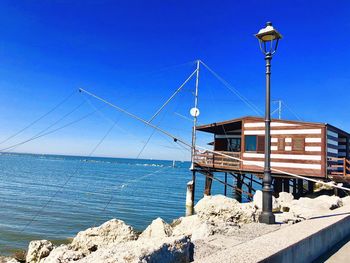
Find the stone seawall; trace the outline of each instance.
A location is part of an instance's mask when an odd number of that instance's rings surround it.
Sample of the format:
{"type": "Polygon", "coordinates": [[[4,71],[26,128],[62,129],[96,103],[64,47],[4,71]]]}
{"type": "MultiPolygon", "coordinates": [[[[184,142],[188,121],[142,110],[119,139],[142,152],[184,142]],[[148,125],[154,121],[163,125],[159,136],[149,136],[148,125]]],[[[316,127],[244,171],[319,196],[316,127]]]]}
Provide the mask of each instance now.
{"type": "MultiPolygon", "coordinates": [[[[290,245],[288,240],[293,240],[297,243],[312,237],[313,233],[305,231],[306,236],[296,228],[302,228],[306,224],[310,224],[309,230],[315,228],[315,222],[323,222],[319,217],[331,212],[330,216],[337,211],[350,211],[350,197],[342,199],[334,196],[321,196],[313,199],[305,198],[294,200],[292,195],[287,193],[281,193],[279,197],[273,201],[277,220],[280,224],[270,225],[261,224],[256,221],[261,211],[262,197],[261,192],[257,191],[252,202],[242,204],[233,199],[221,195],[207,196],[200,200],[195,207],[195,215],[176,219],[170,225],[159,218],[155,219],[141,234],[121,220],[113,219],[99,226],[79,232],[70,244],[55,246],[48,240],[39,240],[30,242],[26,257],[26,263],[63,263],[76,262],[80,263],[95,262],[121,262],[125,263],[148,262],[166,263],[179,262],[257,262],[269,258],[269,260],[279,260],[286,256],[278,253],[285,250],[287,252],[290,245]],[[286,245],[281,247],[276,247],[276,241],[286,245]],[[270,249],[275,247],[275,251],[263,248],[269,244],[270,249]],[[259,245],[262,253],[252,253],[248,251],[259,251],[259,245]],[[296,239],[290,239],[292,235],[296,239]]],[[[335,221],[335,217],[329,216],[330,228],[335,221]]],[[[2,262],[19,262],[14,259],[6,258],[2,262]]],[[[286,254],[293,255],[300,252],[292,249],[286,254]]],[[[317,241],[311,238],[310,245],[317,241]]],[[[334,242],[341,236],[334,236],[334,242]]],[[[322,252],[315,250],[315,254],[322,252]]],[[[301,245],[299,249],[307,244],[301,245]]]]}

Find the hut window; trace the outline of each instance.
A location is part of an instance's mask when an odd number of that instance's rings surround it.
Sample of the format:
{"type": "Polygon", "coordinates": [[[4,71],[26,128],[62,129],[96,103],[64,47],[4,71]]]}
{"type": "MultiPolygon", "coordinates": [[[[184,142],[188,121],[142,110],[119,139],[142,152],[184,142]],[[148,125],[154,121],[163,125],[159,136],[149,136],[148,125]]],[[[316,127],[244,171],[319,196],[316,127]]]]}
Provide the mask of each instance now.
{"type": "Polygon", "coordinates": [[[239,138],[230,138],[232,139],[228,139],[228,149],[226,150],[230,151],[235,152],[240,152],[241,150],[241,139],[239,138]]]}
{"type": "Polygon", "coordinates": [[[292,150],[295,151],[304,151],[305,147],[305,142],[304,138],[293,138],[292,146],[292,150]]]}
{"type": "Polygon", "coordinates": [[[265,136],[250,135],[246,135],[245,138],[245,151],[250,151],[262,153],[264,152],[265,142],[265,136]]]}
{"type": "Polygon", "coordinates": [[[257,140],[256,135],[246,135],[245,138],[245,151],[256,151],[257,147],[257,140]]]}
{"type": "Polygon", "coordinates": [[[284,138],[279,138],[278,141],[278,151],[284,151],[285,149],[285,142],[284,138]]]}

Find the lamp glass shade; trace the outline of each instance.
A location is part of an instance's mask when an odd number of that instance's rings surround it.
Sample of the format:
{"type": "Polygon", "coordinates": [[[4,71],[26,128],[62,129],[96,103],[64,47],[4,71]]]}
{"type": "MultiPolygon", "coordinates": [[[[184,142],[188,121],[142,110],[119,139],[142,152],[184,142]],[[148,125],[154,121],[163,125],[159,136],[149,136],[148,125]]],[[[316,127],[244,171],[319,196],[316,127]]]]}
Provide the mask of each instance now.
{"type": "Polygon", "coordinates": [[[282,36],[276,29],[275,30],[271,24],[268,24],[266,27],[260,30],[259,31],[255,36],[261,41],[263,42],[272,41],[277,39],[281,39],[282,37],[282,36]]]}

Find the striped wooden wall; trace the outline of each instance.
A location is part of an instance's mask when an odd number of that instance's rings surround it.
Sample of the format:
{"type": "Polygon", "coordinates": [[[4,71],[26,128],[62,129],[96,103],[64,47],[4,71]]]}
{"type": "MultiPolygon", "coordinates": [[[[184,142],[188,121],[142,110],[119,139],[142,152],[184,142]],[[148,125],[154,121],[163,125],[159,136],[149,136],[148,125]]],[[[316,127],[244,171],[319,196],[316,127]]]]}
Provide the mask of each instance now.
{"type": "MultiPolygon", "coordinates": [[[[350,140],[348,134],[345,133],[331,126],[327,126],[327,157],[345,158],[349,159],[350,155],[350,140]]],[[[341,167],[333,168],[335,167],[331,167],[327,166],[328,172],[335,171],[343,172],[343,168],[341,167]]],[[[342,162],[338,163],[342,165],[342,162]]]]}
{"type": "MultiPolygon", "coordinates": [[[[320,177],[324,177],[326,173],[325,165],[326,161],[325,146],[326,133],[325,125],[318,124],[300,123],[288,121],[272,121],[271,126],[271,166],[274,168],[302,175],[320,177]]],[[[265,135],[265,123],[260,119],[245,119],[242,124],[242,154],[244,161],[242,166],[242,170],[261,171],[263,168],[257,168],[254,164],[264,165],[264,153],[250,152],[245,152],[244,135],[265,135]]]]}
{"type": "MultiPolygon", "coordinates": [[[[329,128],[327,128],[327,156],[330,157],[339,157],[338,144],[339,140],[339,136],[337,132],[329,128]]],[[[342,151],[343,150],[339,151],[342,152],[342,151]]]]}

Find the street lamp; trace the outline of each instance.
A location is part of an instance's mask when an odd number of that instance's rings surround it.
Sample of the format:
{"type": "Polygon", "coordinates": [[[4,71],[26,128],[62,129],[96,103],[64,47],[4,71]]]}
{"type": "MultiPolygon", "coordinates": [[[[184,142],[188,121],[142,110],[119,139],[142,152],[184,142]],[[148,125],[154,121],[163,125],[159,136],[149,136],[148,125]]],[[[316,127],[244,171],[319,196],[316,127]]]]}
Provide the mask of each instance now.
{"type": "Polygon", "coordinates": [[[255,36],[258,38],[261,51],[264,53],[266,62],[266,90],[265,123],[265,159],[264,166],[263,189],[263,198],[262,213],[260,216],[259,221],[263,223],[270,224],[275,224],[275,217],[272,211],[272,189],[271,185],[272,181],[271,172],[271,162],[270,158],[271,150],[271,140],[270,125],[271,121],[270,104],[270,90],[271,60],[273,55],[277,49],[279,40],[283,37],[278,31],[274,29],[271,22],[267,22],[266,27],[260,30],[255,36]]]}

